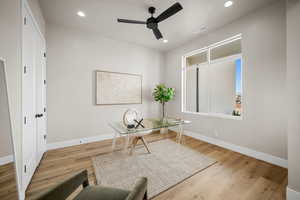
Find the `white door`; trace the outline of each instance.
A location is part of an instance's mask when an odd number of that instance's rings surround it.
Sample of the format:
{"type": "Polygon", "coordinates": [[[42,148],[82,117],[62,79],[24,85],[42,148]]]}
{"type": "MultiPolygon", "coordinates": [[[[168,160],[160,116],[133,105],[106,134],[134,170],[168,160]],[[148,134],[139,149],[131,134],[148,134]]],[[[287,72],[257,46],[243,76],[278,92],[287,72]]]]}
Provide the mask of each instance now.
{"type": "Polygon", "coordinates": [[[23,30],[23,47],[22,52],[24,69],[23,76],[23,86],[22,90],[23,100],[23,112],[24,122],[22,139],[23,143],[22,149],[23,153],[23,166],[24,168],[22,176],[22,185],[24,190],[26,189],[46,149],[46,85],[45,87],[46,73],[45,41],[28,10],[25,6],[24,12],[25,14],[23,30]]]}
{"type": "Polygon", "coordinates": [[[36,119],[37,141],[37,161],[39,162],[41,159],[43,155],[46,150],[46,62],[45,43],[44,39],[42,37],[38,37],[37,40],[37,44],[36,65],[36,119]]]}
{"type": "Polygon", "coordinates": [[[23,142],[22,146],[23,158],[23,167],[22,184],[25,189],[30,181],[33,174],[35,170],[36,162],[36,123],[35,116],[36,112],[35,93],[35,67],[36,37],[37,36],[33,22],[28,12],[25,12],[24,24],[23,31],[23,53],[22,51],[24,69],[23,70],[23,88],[22,92],[23,100],[23,124],[23,142]]]}

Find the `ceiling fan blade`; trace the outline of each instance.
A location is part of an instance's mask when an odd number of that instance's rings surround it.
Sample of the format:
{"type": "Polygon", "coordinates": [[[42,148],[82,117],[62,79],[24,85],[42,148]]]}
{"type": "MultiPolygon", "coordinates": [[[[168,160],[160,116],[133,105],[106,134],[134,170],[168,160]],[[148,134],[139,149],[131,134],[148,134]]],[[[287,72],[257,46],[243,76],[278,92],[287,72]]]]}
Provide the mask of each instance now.
{"type": "Polygon", "coordinates": [[[140,24],[146,24],[146,22],[144,21],[131,20],[125,19],[118,19],[116,20],[121,23],[125,23],[140,24]]]}
{"type": "Polygon", "coordinates": [[[164,38],[163,37],[159,29],[157,28],[152,30],[154,31],[153,32],[157,40],[162,39],[160,38],[164,38]]]}
{"type": "Polygon", "coordinates": [[[162,13],[156,18],[157,22],[160,22],[166,19],[175,14],[181,10],[183,9],[183,8],[180,3],[178,3],[178,2],[174,4],[162,13]]]}

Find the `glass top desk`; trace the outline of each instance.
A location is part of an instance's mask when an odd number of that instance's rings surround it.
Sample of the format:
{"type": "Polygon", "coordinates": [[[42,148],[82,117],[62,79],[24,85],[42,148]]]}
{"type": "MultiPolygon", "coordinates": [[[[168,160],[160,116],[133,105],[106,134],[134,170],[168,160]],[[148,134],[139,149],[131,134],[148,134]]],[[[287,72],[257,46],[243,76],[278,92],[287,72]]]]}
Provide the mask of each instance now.
{"type": "Polygon", "coordinates": [[[149,148],[147,142],[143,136],[148,134],[152,132],[153,131],[158,130],[162,128],[178,127],[180,129],[177,133],[176,141],[180,143],[181,143],[183,134],[184,134],[183,125],[189,124],[192,122],[190,121],[182,120],[178,120],[169,118],[165,119],[157,118],[151,118],[147,119],[143,119],[142,124],[144,127],[140,126],[138,128],[134,128],[130,129],[126,127],[123,123],[124,122],[110,122],[109,125],[114,131],[115,132],[113,141],[112,146],[112,151],[114,151],[116,143],[117,138],[122,136],[126,138],[124,147],[124,151],[127,152],[131,138],[133,138],[132,141],[130,153],[132,153],[132,152],[136,145],[139,139],[140,140],[141,140],[148,152],[151,153],[149,148]]]}

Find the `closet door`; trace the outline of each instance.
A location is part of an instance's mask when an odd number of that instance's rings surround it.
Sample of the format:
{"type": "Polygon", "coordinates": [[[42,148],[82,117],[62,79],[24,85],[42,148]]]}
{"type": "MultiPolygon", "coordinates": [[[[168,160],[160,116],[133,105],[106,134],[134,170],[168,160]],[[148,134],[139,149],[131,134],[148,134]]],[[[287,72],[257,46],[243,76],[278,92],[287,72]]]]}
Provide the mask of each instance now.
{"type": "Polygon", "coordinates": [[[37,34],[33,22],[26,9],[25,14],[23,30],[23,48],[22,52],[23,60],[23,83],[22,87],[23,105],[22,107],[23,111],[23,120],[24,120],[22,140],[23,166],[22,183],[24,190],[27,187],[35,170],[37,164],[36,157],[36,122],[35,118],[36,110],[35,87],[36,83],[35,76],[35,67],[36,62],[35,58],[36,50],[36,42],[37,34]]]}
{"type": "Polygon", "coordinates": [[[38,37],[37,40],[36,64],[36,120],[37,142],[37,158],[38,162],[40,161],[43,155],[46,150],[46,62],[45,43],[44,39],[42,37],[38,37]]]}

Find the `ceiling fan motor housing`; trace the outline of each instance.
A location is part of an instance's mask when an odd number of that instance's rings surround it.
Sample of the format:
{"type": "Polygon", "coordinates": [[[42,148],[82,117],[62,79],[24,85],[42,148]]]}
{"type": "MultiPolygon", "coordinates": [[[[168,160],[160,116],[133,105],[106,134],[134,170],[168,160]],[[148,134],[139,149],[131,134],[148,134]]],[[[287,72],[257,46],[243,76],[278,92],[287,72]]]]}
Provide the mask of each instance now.
{"type": "Polygon", "coordinates": [[[158,25],[155,18],[153,17],[151,17],[147,19],[147,24],[146,22],[147,28],[151,29],[155,29],[159,26],[158,25]]]}
{"type": "Polygon", "coordinates": [[[154,14],[156,9],[154,8],[156,7],[149,7],[148,10],[151,15],[153,15],[154,14]]]}

